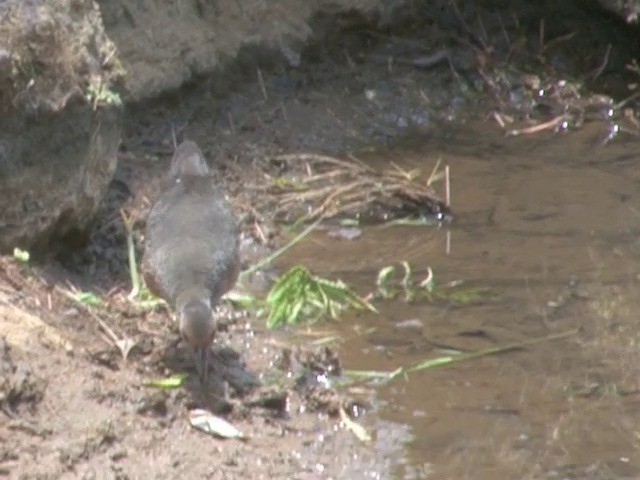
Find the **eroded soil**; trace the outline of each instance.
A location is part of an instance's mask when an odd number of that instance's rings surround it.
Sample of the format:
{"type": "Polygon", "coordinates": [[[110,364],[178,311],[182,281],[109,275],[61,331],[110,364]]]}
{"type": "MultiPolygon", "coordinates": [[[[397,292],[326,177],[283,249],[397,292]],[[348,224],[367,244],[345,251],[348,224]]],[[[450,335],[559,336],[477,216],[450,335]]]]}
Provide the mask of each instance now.
{"type": "Polygon", "coordinates": [[[143,379],[163,378],[175,372],[194,372],[190,352],[176,342],[177,333],[166,310],[144,313],[118,310],[118,289],[111,293],[108,313],[97,307],[86,307],[65,297],[59,288],[52,288],[36,271],[6,259],[2,264],[3,287],[1,326],[6,342],[1,343],[0,404],[3,413],[1,462],[2,472],[12,478],[269,478],[280,476],[291,478],[315,478],[325,470],[339,476],[348,474],[354,455],[373,477],[381,473],[380,460],[370,454],[367,461],[348,433],[339,427],[338,408],[362,413],[363,405],[349,401],[315,381],[317,377],[334,375],[340,371],[339,360],[327,349],[303,351],[252,326],[244,316],[227,316],[222,342],[214,349],[212,384],[206,390],[194,379],[174,391],[142,386],[143,379]],[[193,429],[187,420],[190,408],[204,408],[223,416],[248,436],[249,440],[217,440],[193,429]],[[106,331],[111,329],[118,338],[136,342],[125,361],[106,331]]]}

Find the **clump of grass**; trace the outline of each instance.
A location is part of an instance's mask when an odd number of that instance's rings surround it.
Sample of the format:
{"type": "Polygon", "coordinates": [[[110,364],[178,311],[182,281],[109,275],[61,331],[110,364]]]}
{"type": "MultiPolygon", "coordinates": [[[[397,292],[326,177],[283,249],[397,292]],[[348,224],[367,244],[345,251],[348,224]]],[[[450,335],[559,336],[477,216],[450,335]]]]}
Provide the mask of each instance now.
{"type": "Polygon", "coordinates": [[[230,301],[242,308],[256,310],[261,314],[267,314],[267,327],[271,329],[284,325],[293,325],[306,321],[314,323],[324,318],[337,319],[343,311],[349,308],[378,312],[368,299],[394,299],[401,295],[408,302],[423,300],[431,302],[443,301],[459,305],[466,305],[485,298],[488,289],[475,287],[461,287],[460,281],[440,287],[436,285],[434,273],[429,267],[426,277],[419,282],[415,282],[413,271],[409,263],[405,261],[400,264],[403,270],[402,278],[398,279],[396,274],[398,269],[394,264],[380,270],[376,283],[377,290],[366,299],[355,293],[347,284],[340,280],[334,281],[314,275],[304,266],[300,265],[295,266],[281,276],[272,287],[264,300],[255,297],[234,292],[226,296],[230,301]]]}
{"type": "Polygon", "coordinates": [[[276,217],[291,218],[292,214],[307,221],[323,217],[327,218],[346,216],[380,210],[396,215],[402,212],[427,213],[435,213],[447,206],[433,190],[433,184],[445,176],[439,172],[440,161],[438,161],[426,182],[420,179],[422,171],[418,169],[407,171],[392,162],[390,168],[380,171],[351,155],[346,158],[338,158],[312,153],[296,153],[274,156],[271,160],[281,167],[277,176],[268,176],[270,182],[266,185],[259,185],[260,189],[267,189],[269,201],[276,196],[276,205],[270,203],[267,208],[272,209],[276,217]]]}
{"type": "Polygon", "coordinates": [[[345,283],[339,280],[333,281],[312,274],[306,267],[298,265],[292,268],[278,279],[268,294],[265,303],[268,310],[267,327],[274,328],[286,324],[296,324],[306,319],[313,323],[326,316],[336,320],[341,313],[348,308],[377,312],[375,307],[352,291],[345,283]]]}
{"type": "MultiPolygon", "coordinates": [[[[256,309],[261,314],[267,313],[267,327],[273,329],[286,324],[296,324],[306,320],[316,322],[325,316],[336,320],[342,311],[352,308],[377,312],[375,307],[355,293],[342,280],[334,281],[314,275],[305,266],[299,265],[293,267],[279,278],[272,287],[264,300],[259,299],[253,296],[232,292],[225,297],[242,308],[256,309]]],[[[320,217],[282,247],[255,265],[242,272],[239,281],[272,262],[298,243],[316,228],[324,217],[320,217]]]]}
{"type": "Polygon", "coordinates": [[[402,278],[397,275],[398,269],[396,265],[390,265],[383,268],[379,271],[376,282],[377,289],[371,297],[386,300],[402,297],[406,302],[425,301],[432,303],[445,302],[457,305],[466,305],[486,299],[489,292],[489,288],[481,287],[470,287],[464,286],[462,281],[456,281],[441,286],[436,283],[435,275],[432,269],[428,266],[426,276],[419,281],[415,280],[412,267],[406,260],[400,263],[402,270],[402,278]]]}

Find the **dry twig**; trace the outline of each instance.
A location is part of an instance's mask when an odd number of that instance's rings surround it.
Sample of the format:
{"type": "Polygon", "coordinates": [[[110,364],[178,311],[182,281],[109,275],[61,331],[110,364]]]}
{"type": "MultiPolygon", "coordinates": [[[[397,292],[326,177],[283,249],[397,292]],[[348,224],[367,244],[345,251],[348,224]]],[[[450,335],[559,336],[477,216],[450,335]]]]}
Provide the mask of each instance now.
{"type": "Polygon", "coordinates": [[[275,156],[273,160],[279,163],[286,163],[294,173],[287,180],[267,176],[270,185],[262,188],[268,192],[276,195],[275,214],[287,214],[306,209],[299,220],[307,221],[316,219],[321,216],[330,217],[360,213],[376,208],[392,213],[404,210],[417,211],[421,213],[434,211],[445,205],[431,187],[431,181],[424,183],[417,181],[420,170],[406,171],[392,163],[390,168],[379,172],[352,155],[347,159],[340,159],[324,155],[304,153],[275,156]]]}

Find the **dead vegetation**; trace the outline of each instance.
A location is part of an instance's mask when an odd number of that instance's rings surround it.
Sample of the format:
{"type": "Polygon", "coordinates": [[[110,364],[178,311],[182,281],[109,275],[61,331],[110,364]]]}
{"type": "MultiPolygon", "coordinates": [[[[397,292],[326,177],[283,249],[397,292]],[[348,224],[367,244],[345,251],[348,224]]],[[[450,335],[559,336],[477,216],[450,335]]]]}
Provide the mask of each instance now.
{"type": "Polygon", "coordinates": [[[420,180],[421,170],[406,171],[392,163],[388,169],[380,170],[368,165],[353,155],[341,159],[319,154],[299,153],[273,156],[269,161],[279,170],[277,174],[265,173],[266,186],[255,185],[256,193],[262,204],[258,208],[264,211],[273,211],[275,221],[303,223],[323,218],[344,217],[369,217],[386,220],[401,215],[427,216],[432,215],[449,215],[449,208],[433,189],[433,184],[445,175],[438,171],[438,161],[426,182],[420,180]]]}
{"type": "MultiPolygon", "coordinates": [[[[486,93],[493,99],[494,105],[490,115],[507,135],[533,134],[544,131],[558,132],[580,128],[585,122],[600,121],[605,127],[602,143],[607,143],[621,133],[640,136],[640,123],[632,106],[639,98],[640,75],[633,48],[622,44],[613,45],[604,30],[597,31],[592,41],[597,47],[584,51],[586,29],[575,12],[576,18],[566,22],[568,29],[559,31],[557,25],[542,18],[538,19],[536,36],[521,23],[525,18],[500,14],[490,19],[479,14],[472,20],[464,16],[454,0],[451,5],[451,11],[455,15],[457,28],[453,30],[454,42],[474,52],[476,72],[486,93]],[[608,82],[618,86],[615,95],[624,97],[616,99],[610,87],[611,94],[594,93],[594,90],[606,90],[608,82]],[[611,78],[607,81],[601,78],[608,74],[611,78]],[[623,80],[625,69],[628,78],[623,80]]],[[[449,59],[453,77],[461,81],[461,74],[456,70],[455,61],[449,59]]]]}
{"type": "MultiPolygon", "coordinates": [[[[640,79],[637,61],[637,32],[622,33],[625,27],[612,23],[595,25],[594,13],[573,8],[568,2],[544,5],[544,14],[530,6],[513,2],[511,6],[497,11],[489,11],[471,6],[465,2],[451,1],[444,6],[436,2],[423,8],[429,12],[431,22],[427,28],[409,28],[400,34],[386,36],[379,33],[371,33],[377,38],[384,38],[388,41],[387,54],[368,57],[387,65],[390,73],[408,66],[418,70],[448,69],[451,82],[458,86],[460,94],[472,103],[480,101],[489,109],[488,116],[508,135],[532,134],[544,131],[559,132],[580,128],[585,122],[598,121],[604,126],[603,143],[607,143],[621,133],[640,136],[640,122],[634,107],[640,97],[640,79]],[[614,41],[627,33],[627,42],[614,41]]],[[[424,99],[426,103],[434,103],[425,87],[424,99]]]]}

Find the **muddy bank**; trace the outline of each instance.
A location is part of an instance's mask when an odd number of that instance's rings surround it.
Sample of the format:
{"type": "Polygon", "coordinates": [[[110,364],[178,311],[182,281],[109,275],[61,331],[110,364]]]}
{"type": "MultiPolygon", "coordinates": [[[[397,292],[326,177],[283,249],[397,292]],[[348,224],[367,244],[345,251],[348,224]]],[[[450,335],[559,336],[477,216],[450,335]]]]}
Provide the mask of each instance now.
{"type": "MultiPolygon", "coordinates": [[[[0,298],[0,330],[7,341],[0,344],[0,440],[0,473],[11,478],[268,478],[283,476],[290,478],[385,478],[390,458],[360,447],[339,419],[339,408],[360,416],[368,407],[367,400],[349,400],[318,381],[339,375],[340,362],[327,348],[299,348],[285,338],[271,335],[242,315],[222,314],[227,318],[213,353],[211,388],[203,389],[195,374],[190,350],[177,342],[177,330],[166,311],[136,311],[119,288],[99,296],[105,307],[74,302],[61,287],[50,288],[38,269],[31,272],[7,258],[0,265],[3,289],[0,298]],[[194,408],[206,409],[224,417],[243,433],[247,440],[218,440],[191,427],[189,413],[194,408]],[[147,380],[166,377],[181,370],[192,374],[181,388],[164,390],[143,385],[147,380]],[[116,343],[126,340],[133,346],[124,359],[116,343]]],[[[380,441],[393,451],[393,443],[386,439],[380,441]]],[[[53,280],[59,283],[64,277],[58,276],[53,280]]]]}

